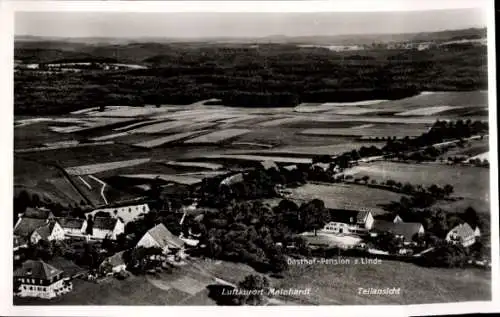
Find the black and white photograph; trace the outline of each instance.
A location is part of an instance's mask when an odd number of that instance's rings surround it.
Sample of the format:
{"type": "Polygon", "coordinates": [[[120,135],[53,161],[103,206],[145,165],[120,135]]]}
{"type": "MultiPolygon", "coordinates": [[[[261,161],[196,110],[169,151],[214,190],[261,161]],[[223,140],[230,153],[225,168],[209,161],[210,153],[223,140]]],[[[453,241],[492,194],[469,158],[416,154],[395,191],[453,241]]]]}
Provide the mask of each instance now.
{"type": "Polygon", "coordinates": [[[497,130],[492,128],[490,96],[495,83],[488,83],[490,32],[485,1],[470,1],[470,7],[401,10],[294,12],[166,12],[71,10],[16,11],[13,18],[12,111],[13,148],[11,208],[7,209],[12,247],[10,252],[12,289],[9,300],[13,306],[219,306],[402,305],[492,302],[492,261],[498,261],[498,246],[498,201],[492,200],[490,164],[496,167],[496,153],[489,152],[497,130]]]}

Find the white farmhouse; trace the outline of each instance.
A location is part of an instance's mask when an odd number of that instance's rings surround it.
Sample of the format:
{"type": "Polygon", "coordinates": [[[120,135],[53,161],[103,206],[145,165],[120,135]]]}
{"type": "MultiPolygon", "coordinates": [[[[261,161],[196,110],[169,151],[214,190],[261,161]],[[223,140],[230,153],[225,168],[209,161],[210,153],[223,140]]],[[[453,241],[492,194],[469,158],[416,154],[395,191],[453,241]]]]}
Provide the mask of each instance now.
{"type": "Polygon", "coordinates": [[[57,221],[50,221],[50,222],[34,230],[30,237],[30,242],[33,244],[37,244],[40,240],[49,241],[55,241],[55,240],[59,241],[65,239],[65,234],[63,229],[57,221]]]}
{"type": "Polygon", "coordinates": [[[89,236],[90,239],[97,240],[102,240],[106,238],[113,240],[115,240],[118,235],[124,232],[124,223],[119,219],[108,217],[97,217],[93,219],[92,232],[89,236]]]}
{"type": "Polygon", "coordinates": [[[22,297],[38,297],[46,299],[49,299],[68,292],[72,290],[72,284],[67,278],[63,278],[63,271],[60,270],[42,261],[37,261],[29,260],[24,262],[21,268],[17,269],[14,273],[14,279],[18,286],[17,292],[14,294],[22,297]]]}
{"type": "Polygon", "coordinates": [[[100,212],[108,213],[112,218],[118,218],[122,220],[124,224],[126,224],[136,219],[141,215],[149,213],[150,209],[147,203],[142,204],[134,205],[126,205],[113,207],[109,207],[93,210],[85,215],[92,215],[94,218],[96,214],[100,212]]]}
{"type": "Polygon", "coordinates": [[[180,251],[181,253],[184,248],[184,241],[183,241],[173,234],[162,224],[159,224],[147,231],[137,244],[137,247],[151,248],[152,247],[158,247],[162,249],[164,254],[166,254],[180,251]]]}

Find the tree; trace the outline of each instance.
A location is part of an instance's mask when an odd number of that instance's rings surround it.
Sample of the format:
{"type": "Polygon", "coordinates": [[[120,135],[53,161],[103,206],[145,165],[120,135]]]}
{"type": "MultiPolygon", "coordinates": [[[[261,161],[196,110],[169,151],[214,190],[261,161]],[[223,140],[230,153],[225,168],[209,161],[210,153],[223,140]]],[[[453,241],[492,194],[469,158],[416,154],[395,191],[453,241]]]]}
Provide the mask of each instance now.
{"type": "Polygon", "coordinates": [[[325,206],[323,200],[315,199],[301,205],[300,210],[299,211],[304,224],[305,230],[313,230],[315,235],[317,234],[317,230],[321,229],[325,224],[328,218],[328,212],[325,206]]]}
{"type": "Polygon", "coordinates": [[[35,193],[35,194],[32,195],[32,199],[31,202],[33,207],[40,207],[41,205],[41,201],[39,195],[35,193]]]}
{"type": "Polygon", "coordinates": [[[138,247],[124,253],[124,260],[127,265],[127,270],[140,274],[142,274],[149,270],[158,268],[162,262],[162,252],[161,248],[155,247],[146,248],[144,247],[138,247]]]}
{"type": "Polygon", "coordinates": [[[462,217],[462,219],[470,225],[473,229],[477,227],[481,227],[480,219],[478,214],[476,210],[473,208],[469,206],[465,211],[462,217]]]}
{"type": "Polygon", "coordinates": [[[269,280],[264,276],[253,274],[246,276],[243,281],[238,283],[239,289],[244,290],[245,294],[240,296],[240,303],[245,305],[258,305],[262,304],[265,295],[268,294],[268,290],[270,286],[269,280]]]}
{"type": "Polygon", "coordinates": [[[450,196],[454,191],[454,187],[452,185],[448,184],[446,184],[443,189],[444,193],[446,196],[450,196]]]}
{"type": "Polygon", "coordinates": [[[93,225],[94,223],[92,215],[88,215],[87,222],[87,226],[85,231],[87,235],[93,235],[93,225]]]}
{"type": "Polygon", "coordinates": [[[365,175],[366,176],[364,176],[361,178],[364,183],[365,181],[365,184],[367,184],[369,179],[370,179],[370,177],[365,175]]]}
{"type": "Polygon", "coordinates": [[[272,270],[277,273],[282,272],[288,269],[288,263],[286,257],[280,252],[274,252],[269,255],[269,259],[272,270]]]}

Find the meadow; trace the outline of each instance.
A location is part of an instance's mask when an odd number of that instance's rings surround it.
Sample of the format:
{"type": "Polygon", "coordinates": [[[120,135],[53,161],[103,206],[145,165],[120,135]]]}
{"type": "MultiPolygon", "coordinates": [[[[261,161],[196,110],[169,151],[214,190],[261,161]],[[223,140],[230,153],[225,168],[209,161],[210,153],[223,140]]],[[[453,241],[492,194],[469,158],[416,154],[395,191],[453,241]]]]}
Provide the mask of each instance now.
{"type": "Polygon", "coordinates": [[[398,201],[402,195],[390,191],[374,188],[367,187],[362,185],[346,184],[314,184],[310,183],[300,187],[292,189],[292,193],[290,197],[299,201],[308,201],[317,198],[323,200],[327,208],[340,209],[348,209],[355,210],[366,209],[371,210],[374,215],[385,213],[383,206],[393,201],[398,201]]]}
{"type": "Polygon", "coordinates": [[[311,288],[311,295],[306,298],[314,304],[331,305],[348,305],[415,304],[444,303],[464,301],[486,301],[491,299],[491,273],[480,269],[442,269],[421,267],[410,263],[384,260],[379,264],[354,264],[355,258],[350,258],[350,264],[340,265],[316,264],[291,265],[284,279],[272,279],[273,287],[284,288],[311,288]],[[400,288],[400,295],[385,296],[381,295],[359,295],[359,288],[400,288]],[[471,294],[470,289],[476,290],[471,294]]]}
{"type": "Polygon", "coordinates": [[[363,163],[348,170],[343,174],[358,177],[367,176],[379,182],[391,179],[397,182],[428,186],[435,184],[441,186],[448,184],[452,185],[454,188],[453,196],[489,201],[489,169],[477,167],[463,166],[452,166],[435,163],[424,163],[418,164],[382,161],[371,163],[363,163]]]}

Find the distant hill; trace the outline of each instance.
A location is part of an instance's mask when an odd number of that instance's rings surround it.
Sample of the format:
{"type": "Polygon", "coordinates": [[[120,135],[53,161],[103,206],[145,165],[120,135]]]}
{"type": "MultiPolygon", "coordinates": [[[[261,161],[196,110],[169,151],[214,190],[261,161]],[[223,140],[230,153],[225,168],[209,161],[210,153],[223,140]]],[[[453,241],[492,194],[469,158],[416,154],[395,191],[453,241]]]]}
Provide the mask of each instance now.
{"type": "Polygon", "coordinates": [[[150,38],[67,38],[50,38],[27,36],[15,36],[15,59],[31,63],[42,62],[51,62],[63,59],[70,60],[79,60],[97,58],[111,59],[125,63],[140,63],[149,59],[155,60],[154,56],[178,56],[180,52],[185,52],[186,47],[194,49],[202,48],[206,49],[208,45],[238,47],[245,47],[256,44],[281,44],[340,45],[359,45],[394,41],[399,42],[412,41],[424,42],[429,41],[440,42],[463,39],[484,38],[486,34],[486,28],[473,28],[461,30],[451,30],[435,32],[400,34],[384,34],[350,35],[290,37],[280,35],[258,38],[208,38],[198,39],[150,38]]]}
{"type": "Polygon", "coordinates": [[[124,45],[134,43],[190,43],[198,42],[229,43],[280,43],[284,44],[288,43],[315,44],[370,44],[374,42],[409,41],[442,41],[454,39],[471,38],[482,38],[486,37],[486,28],[468,28],[470,29],[452,30],[448,30],[433,32],[409,33],[353,34],[318,36],[296,36],[274,35],[263,37],[216,37],[194,38],[154,37],[129,38],[125,37],[119,38],[97,37],[78,37],[72,38],[50,37],[20,36],[15,37],[16,44],[31,42],[49,42],[76,43],[88,45],[124,45]]]}

